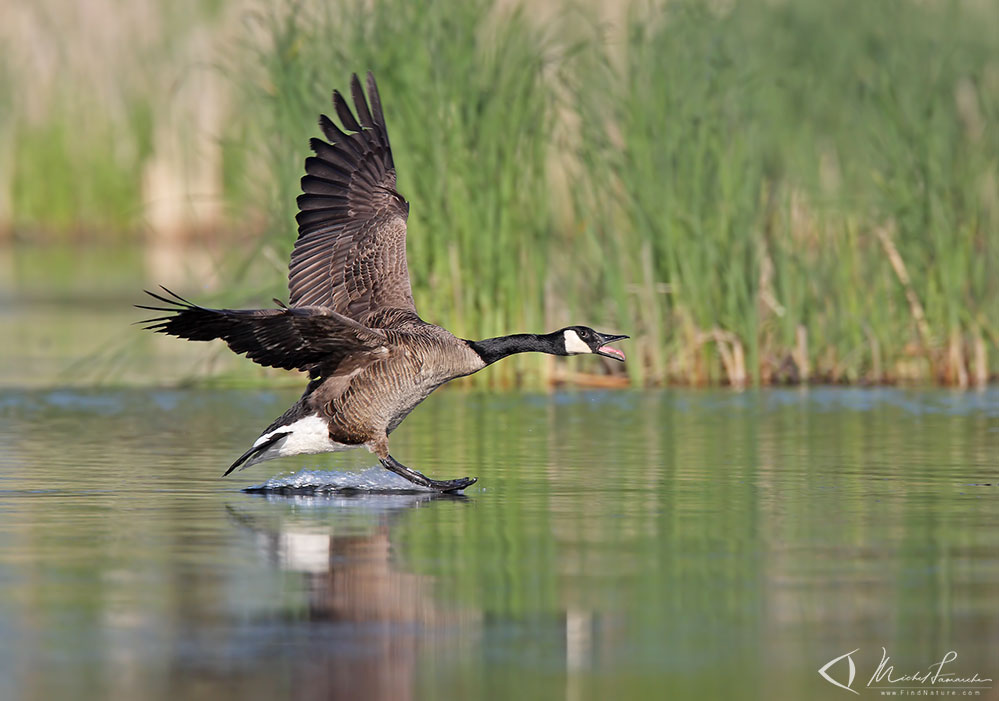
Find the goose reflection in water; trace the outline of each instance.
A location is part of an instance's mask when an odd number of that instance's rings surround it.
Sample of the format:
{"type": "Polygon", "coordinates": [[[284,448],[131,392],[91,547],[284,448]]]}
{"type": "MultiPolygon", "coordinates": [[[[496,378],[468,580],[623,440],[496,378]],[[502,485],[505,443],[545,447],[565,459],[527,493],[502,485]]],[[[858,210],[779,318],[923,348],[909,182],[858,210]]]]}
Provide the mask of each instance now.
{"type": "Polygon", "coordinates": [[[463,503],[466,496],[428,492],[403,494],[305,495],[259,495],[269,506],[284,507],[278,519],[265,510],[226,505],[231,520],[251,533],[260,555],[280,570],[302,574],[306,609],[284,608],[280,615],[292,621],[305,619],[333,633],[328,644],[316,645],[294,663],[292,684],[311,698],[412,698],[416,693],[419,661],[433,654],[448,655],[465,642],[460,631],[480,630],[481,612],[456,608],[452,601],[440,606],[434,598],[434,577],[398,570],[390,534],[395,523],[409,510],[441,501],[463,503]]]}

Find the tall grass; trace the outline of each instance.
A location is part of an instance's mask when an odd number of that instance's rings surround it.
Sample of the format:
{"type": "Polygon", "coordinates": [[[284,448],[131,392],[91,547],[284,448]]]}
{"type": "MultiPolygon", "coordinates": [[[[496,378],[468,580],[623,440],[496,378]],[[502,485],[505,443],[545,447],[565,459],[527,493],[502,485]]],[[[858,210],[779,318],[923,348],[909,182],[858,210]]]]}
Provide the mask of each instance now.
{"type": "MultiPolygon", "coordinates": [[[[260,134],[272,169],[278,247],[284,256],[294,243],[294,204],[309,136],[315,136],[317,110],[330,111],[331,85],[345,91],[351,72],[373,71],[378,78],[397,167],[399,189],[410,201],[408,260],[420,314],[470,339],[517,330],[540,330],[546,326],[544,301],[547,257],[552,230],[546,166],[554,125],[553,99],[545,82],[545,68],[553,50],[543,32],[518,12],[496,17],[489,1],[465,2],[348,3],[282,10],[261,19],[269,35],[256,59],[263,70],[250,97],[257,113],[265,116],[260,134]]],[[[541,362],[534,358],[500,367],[493,380],[512,383],[516,376],[535,385],[541,380],[541,362]]]]}
{"type": "MultiPolygon", "coordinates": [[[[580,322],[633,332],[636,357],[627,369],[635,383],[940,380],[962,384],[982,380],[995,365],[998,312],[999,149],[999,42],[987,28],[991,8],[950,4],[743,1],[721,10],[703,3],[676,0],[662,5],[632,7],[620,46],[584,23],[550,25],[545,32],[520,13],[498,14],[490,3],[359,3],[318,11],[289,8],[265,19],[272,38],[258,61],[266,67],[273,158],[288,165],[280,174],[281,221],[290,223],[302,148],[330,84],[345,85],[349,71],[372,69],[379,75],[399,165],[401,190],[413,201],[409,253],[417,299],[424,314],[469,337],[580,322]],[[559,185],[567,181],[570,205],[558,201],[559,185]]],[[[501,382],[523,373],[533,382],[548,366],[526,357],[507,364],[501,382]]]]}
{"type": "MultiPolygon", "coordinates": [[[[329,90],[347,86],[350,73],[373,70],[378,78],[398,167],[400,191],[412,202],[408,252],[417,305],[424,317],[471,338],[580,323],[632,334],[630,363],[603,367],[591,358],[562,365],[544,357],[516,356],[477,381],[537,385],[548,381],[717,383],[938,381],[960,385],[984,382],[999,364],[999,111],[999,8],[994,3],[830,0],[632,3],[619,26],[604,26],[590,12],[566,2],[541,19],[490,0],[340,2],[287,2],[240,18],[245,31],[226,71],[235,94],[222,139],[226,194],[233,212],[267,210],[269,225],[260,245],[273,273],[243,280],[259,296],[284,295],[284,262],[295,238],[294,204],[309,137],[317,135],[316,114],[330,109],[329,90]]],[[[16,177],[15,211],[41,223],[62,214],[45,212],[37,183],[85,169],[94,157],[85,153],[61,173],[46,156],[16,177]]],[[[104,192],[87,198],[128,212],[134,182],[118,174],[87,184],[104,192]]],[[[138,103],[133,141],[155,151],[157,112],[138,103]]],[[[70,126],[54,119],[33,138],[62,153],[70,126]]],[[[93,210],[67,208],[66,217],[96,218],[93,210]]]]}
{"type": "Polygon", "coordinates": [[[953,4],[857,3],[838,1],[819,3],[739,2],[720,15],[701,3],[671,2],[664,11],[646,10],[631,17],[621,68],[604,70],[605,90],[596,93],[584,81],[579,92],[589,132],[582,142],[589,173],[611,171],[620,196],[612,207],[595,193],[579,203],[591,211],[590,226],[606,243],[646,255],[621,257],[619,278],[635,282],[624,308],[642,327],[641,345],[652,379],[751,381],[813,378],[831,381],[876,381],[933,377],[965,383],[969,365],[984,375],[982,357],[971,363],[969,348],[995,338],[999,309],[996,172],[999,154],[999,120],[999,43],[974,12],[953,4]],[[910,299],[921,300],[926,324],[918,323],[910,299]],[[891,264],[902,261],[910,283],[906,284],[891,264]]]}

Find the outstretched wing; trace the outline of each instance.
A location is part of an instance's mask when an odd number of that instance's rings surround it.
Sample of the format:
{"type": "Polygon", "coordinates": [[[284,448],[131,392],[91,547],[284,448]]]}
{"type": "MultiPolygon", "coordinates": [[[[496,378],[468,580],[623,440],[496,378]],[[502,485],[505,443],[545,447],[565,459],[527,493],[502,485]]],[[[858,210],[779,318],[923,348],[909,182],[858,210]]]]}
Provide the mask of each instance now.
{"type": "Polygon", "coordinates": [[[396,174],[378,91],[371,72],[366,75],[370,109],[356,73],[350,80],[356,118],[342,95],[335,90],[332,103],[346,132],[340,129],[324,114],[319,125],[330,143],[314,138],[310,143],[315,155],[306,160],[297,220],[300,233],[291,257],[289,276],[290,302],[292,306],[322,306],[363,323],[373,313],[395,308],[415,313],[406,258],[406,222],[410,206],[395,190],[396,174]]]}
{"type": "Polygon", "coordinates": [[[327,308],[319,307],[301,307],[249,310],[209,309],[194,304],[163,288],[173,299],[146,291],[152,297],[168,306],[153,306],[135,305],[140,308],[170,313],[167,315],[142,321],[146,329],[191,340],[202,341],[223,339],[236,354],[244,354],[250,359],[263,366],[312,371],[320,367],[334,367],[349,353],[377,349],[386,343],[385,336],[327,308]]]}

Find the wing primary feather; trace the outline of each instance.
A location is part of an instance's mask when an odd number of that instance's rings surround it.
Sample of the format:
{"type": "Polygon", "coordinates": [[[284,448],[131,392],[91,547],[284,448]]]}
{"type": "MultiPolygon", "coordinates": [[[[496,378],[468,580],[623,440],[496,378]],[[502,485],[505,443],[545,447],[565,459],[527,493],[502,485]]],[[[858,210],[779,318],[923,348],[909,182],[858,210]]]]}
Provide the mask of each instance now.
{"type": "Polygon", "coordinates": [[[339,151],[332,145],[315,137],[310,140],[310,147],[316,155],[324,161],[343,169],[348,179],[354,168],[354,164],[343,152],[339,151]]]}
{"type": "MultiPolygon", "coordinates": [[[[173,305],[171,309],[175,308],[177,304],[177,301],[173,299],[169,299],[148,290],[143,290],[146,294],[163,303],[173,305]]],[[[184,304],[189,305],[191,304],[171,292],[165,288],[162,288],[178,299],[184,304]]]]}
{"type": "Polygon", "coordinates": [[[347,207],[349,204],[347,196],[339,194],[322,195],[310,193],[305,193],[298,196],[297,201],[298,206],[301,211],[307,211],[319,209],[335,209],[339,207],[347,207]]]}
{"type": "Polygon", "coordinates": [[[348,104],[339,91],[334,91],[333,96],[333,105],[344,127],[354,132],[358,132],[362,131],[362,127],[355,118],[348,104]]]}
{"type": "Polygon", "coordinates": [[[347,184],[345,183],[327,180],[314,175],[305,175],[300,182],[301,188],[304,194],[317,195],[338,195],[347,189],[347,184]]]}
{"type": "Polygon", "coordinates": [[[384,148],[388,167],[394,169],[394,164],[385,120],[379,94],[373,73],[369,70],[366,77],[368,97],[370,101],[372,113],[372,120],[376,127],[377,132],[384,148]]]}
{"type": "MultiPolygon", "coordinates": [[[[188,300],[182,297],[176,293],[162,285],[158,286],[171,296],[183,303],[190,306],[197,306],[188,300]]],[[[173,303],[175,302],[167,300],[163,300],[168,302],[173,303]]]]}
{"type": "MultiPolygon", "coordinates": [[[[347,220],[347,207],[336,207],[338,208],[301,211],[295,216],[299,226],[303,233],[312,233],[312,226],[317,225],[328,225],[331,218],[347,220]]],[[[327,226],[323,226],[316,230],[319,231],[327,226]]]]}
{"type": "Polygon", "coordinates": [[[350,177],[350,172],[345,168],[315,156],[311,156],[306,159],[305,166],[307,176],[317,177],[327,181],[341,183],[345,186],[349,185],[350,177]]]}
{"type": "MultiPolygon", "coordinates": [[[[338,127],[326,114],[320,116],[319,125],[325,136],[337,147],[349,151],[354,154],[355,158],[359,159],[364,156],[358,146],[352,138],[338,127]]],[[[349,167],[357,167],[352,162],[349,167]]]]}
{"type": "Polygon", "coordinates": [[[361,124],[368,128],[374,128],[374,123],[359,79],[356,73],[352,75],[351,84],[351,92],[357,114],[361,124]]]}

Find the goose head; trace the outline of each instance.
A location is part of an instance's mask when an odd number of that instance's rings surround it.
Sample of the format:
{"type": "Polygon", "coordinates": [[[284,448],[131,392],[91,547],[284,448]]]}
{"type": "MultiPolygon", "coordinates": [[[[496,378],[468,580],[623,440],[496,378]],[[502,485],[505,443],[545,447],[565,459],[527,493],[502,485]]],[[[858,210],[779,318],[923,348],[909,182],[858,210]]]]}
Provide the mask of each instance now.
{"type": "Polygon", "coordinates": [[[607,344],[630,338],[626,335],[603,334],[585,326],[573,326],[565,328],[560,331],[566,355],[587,354],[595,354],[621,361],[625,361],[625,354],[616,348],[611,347],[607,344]]]}

